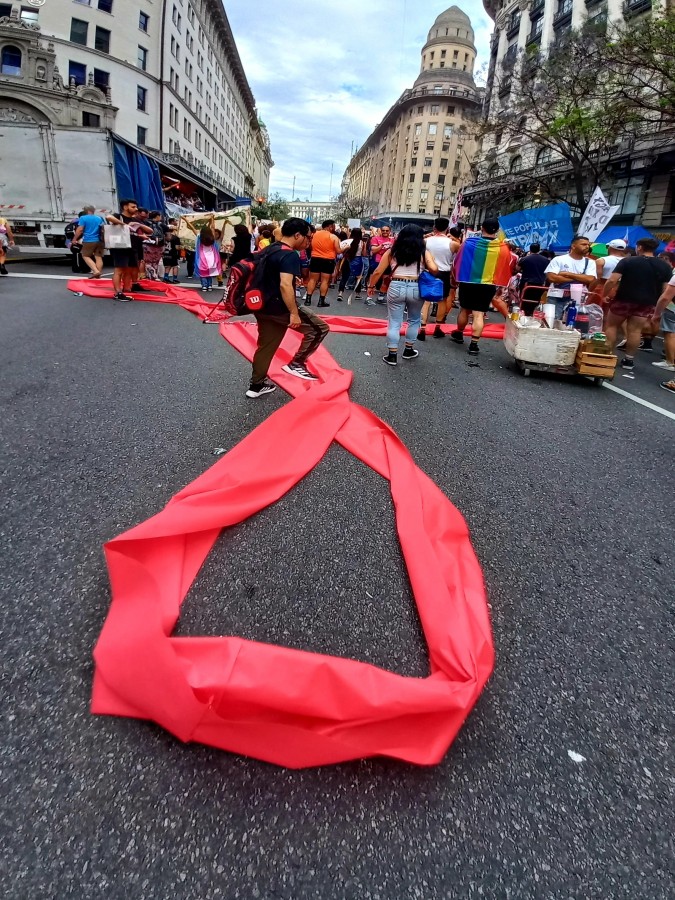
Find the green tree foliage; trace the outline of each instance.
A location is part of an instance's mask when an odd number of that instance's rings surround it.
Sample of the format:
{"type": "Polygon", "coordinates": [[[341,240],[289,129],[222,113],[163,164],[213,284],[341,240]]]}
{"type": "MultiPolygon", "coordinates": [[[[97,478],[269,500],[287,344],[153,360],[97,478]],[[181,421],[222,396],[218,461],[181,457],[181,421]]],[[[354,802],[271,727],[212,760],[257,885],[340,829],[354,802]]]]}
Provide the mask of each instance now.
{"type": "Polygon", "coordinates": [[[553,162],[564,162],[574,181],[578,211],[584,209],[595,184],[600,184],[611,162],[625,149],[625,141],[634,139],[643,127],[645,115],[621,95],[617,74],[606,66],[599,66],[597,61],[605,51],[607,40],[604,30],[586,26],[553,45],[545,58],[541,58],[536,47],[528,48],[510,72],[502,74],[496,92],[507,99],[501,110],[486,123],[482,133],[498,131],[513,144],[519,141],[534,148],[535,155],[542,150],[548,151],[553,162]]]}
{"type": "Polygon", "coordinates": [[[271,194],[265,201],[252,206],[251,215],[258,220],[268,220],[282,222],[288,218],[290,214],[290,207],[288,203],[279,193],[271,194]]]}
{"type": "Polygon", "coordinates": [[[597,61],[610,69],[616,78],[622,100],[638,111],[658,114],[663,125],[675,125],[675,8],[660,15],[651,15],[627,22],[613,30],[608,41],[602,58],[597,61]]]}

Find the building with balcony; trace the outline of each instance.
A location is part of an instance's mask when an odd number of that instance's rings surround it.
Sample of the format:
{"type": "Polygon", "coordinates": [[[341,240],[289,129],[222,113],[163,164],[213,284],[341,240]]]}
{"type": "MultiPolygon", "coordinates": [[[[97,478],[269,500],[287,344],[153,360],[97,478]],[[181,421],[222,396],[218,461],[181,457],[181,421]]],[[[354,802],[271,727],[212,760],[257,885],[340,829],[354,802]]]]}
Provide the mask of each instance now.
{"type": "MultiPolygon", "coordinates": [[[[492,127],[476,158],[478,177],[464,192],[465,203],[471,206],[470,221],[475,224],[487,215],[494,215],[546,202],[538,186],[544,179],[554,187],[557,196],[566,198],[574,208],[576,194],[567,164],[546,148],[537,148],[518,135],[505,136],[499,125],[500,117],[508,113],[513,74],[519,65],[536,71],[540,59],[571,30],[590,22],[602,27],[609,21],[623,21],[665,7],[656,0],[607,0],[484,0],[485,8],[496,23],[489,48],[491,52],[483,114],[492,127]]],[[[610,166],[611,172],[603,189],[612,203],[621,206],[612,224],[626,225],[641,224],[666,240],[675,236],[675,141],[669,142],[659,135],[658,141],[651,139],[626,141],[617,147],[610,166]]],[[[573,209],[578,218],[582,211],[573,209]]]]}
{"type": "Polygon", "coordinates": [[[289,203],[290,212],[288,217],[297,217],[310,222],[315,225],[320,225],[324,221],[328,219],[335,219],[337,214],[337,209],[335,201],[303,201],[296,199],[289,203]]]}
{"type": "Polygon", "coordinates": [[[454,5],[437,17],[422,48],[420,73],[412,88],[403,92],[352,159],[343,177],[343,190],[350,199],[360,199],[375,217],[392,212],[408,213],[415,216],[445,214],[454,207],[457,194],[470,179],[471,161],[475,152],[475,141],[471,127],[479,119],[482,99],[474,81],[476,51],[470,18],[454,5]]]}
{"type": "Polygon", "coordinates": [[[4,38],[0,76],[0,108],[16,106],[13,99],[22,88],[25,70],[15,60],[23,55],[21,44],[30,33],[53,57],[47,87],[60,84],[72,110],[65,124],[63,98],[46,89],[43,98],[43,112],[49,122],[85,128],[107,128],[157,159],[167,180],[174,179],[209,203],[233,203],[238,196],[267,196],[270,170],[273,164],[267,131],[259,116],[221,0],[46,0],[41,7],[18,2],[0,3],[0,24],[14,29],[16,40],[4,38]],[[75,110],[72,98],[88,99],[75,110]]]}

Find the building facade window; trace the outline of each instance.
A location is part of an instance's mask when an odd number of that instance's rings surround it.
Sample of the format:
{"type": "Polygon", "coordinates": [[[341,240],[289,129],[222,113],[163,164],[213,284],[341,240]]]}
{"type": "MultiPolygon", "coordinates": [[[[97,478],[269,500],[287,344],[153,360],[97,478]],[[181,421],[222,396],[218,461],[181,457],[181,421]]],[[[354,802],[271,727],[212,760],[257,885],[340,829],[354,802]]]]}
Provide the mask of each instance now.
{"type": "Polygon", "coordinates": [[[138,67],[144,71],[147,69],[148,53],[147,49],[139,45],[138,48],[138,67]]]}
{"type": "Polygon", "coordinates": [[[139,29],[146,33],[148,32],[150,16],[145,12],[139,11],[139,29]]]}
{"type": "Polygon", "coordinates": [[[110,76],[109,72],[95,68],[94,67],[93,74],[94,85],[105,92],[106,92],[109,87],[110,76]]]}
{"type": "Polygon", "coordinates": [[[437,124],[435,123],[430,123],[428,126],[428,135],[431,136],[435,136],[437,133],[437,124]]]}
{"type": "Polygon", "coordinates": [[[137,110],[147,112],[147,89],[139,85],[137,88],[137,110]]]}
{"type": "Polygon", "coordinates": [[[103,12],[112,13],[113,7],[113,0],[98,0],[98,9],[103,12]]]}
{"type": "Polygon", "coordinates": [[[100,117],[99,115],[84,111],[82,114],[82,127],[93,127],[97,128],[100,127],[100,117]]]}
{"type": "Polygon", "coordinates": [[[145,146],[147,143],[147,134],[148,128],[141,126],[137,126],[137,145],[141,146],[145,146]]]}
{"type": "Polygon", "coordinates": [[[111,32],[107,29],[96,26],[95,33],[95,41],[94,45],[96,50],[101,52],[108,53],[110,52],[110,40],[111,32]]]}
{"type": "Polygon", "coordinates": [[[86,47],[88,35],[88,24],[86,21],[75,18],[71,19],[70,42],[85,46],[86,47]]]}
{"type": "MultiPolygon", "coordinates": [[[[69,84],[83,85],[86,84],[87,74],[86,65],[72,61],[69,61],[69,84]]],[[[3,74],[6,74],[4,70],[4,54],[6,50],[12,48],[6,48],[3,52],[3,74]]]]}

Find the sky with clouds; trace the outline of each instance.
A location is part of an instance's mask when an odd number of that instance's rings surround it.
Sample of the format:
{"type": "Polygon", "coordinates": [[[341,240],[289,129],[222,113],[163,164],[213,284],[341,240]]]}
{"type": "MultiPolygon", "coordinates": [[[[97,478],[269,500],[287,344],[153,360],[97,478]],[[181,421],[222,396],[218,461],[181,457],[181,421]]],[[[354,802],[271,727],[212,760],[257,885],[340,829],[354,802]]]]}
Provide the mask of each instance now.
{"type": "MultiPolygon", "coordinates": [[[[268,127],[275,166],[271,171],[270,190],[291,199],[293,179],[297,179],[295,197],[328,200],[333,166],[332,193],[336,196],[354,144],[360,146],[405,88],[411,87],[420,70],[420,51],[437,16],[453,4],[445,0],[302,0],[252,0],[224,0],[224,4],[261,117],[268,127]]],[[[457,0],[456,4],[472,18],[478,52],[477,69],[487,62],[492,23],[479,0],[457,0]]]]}

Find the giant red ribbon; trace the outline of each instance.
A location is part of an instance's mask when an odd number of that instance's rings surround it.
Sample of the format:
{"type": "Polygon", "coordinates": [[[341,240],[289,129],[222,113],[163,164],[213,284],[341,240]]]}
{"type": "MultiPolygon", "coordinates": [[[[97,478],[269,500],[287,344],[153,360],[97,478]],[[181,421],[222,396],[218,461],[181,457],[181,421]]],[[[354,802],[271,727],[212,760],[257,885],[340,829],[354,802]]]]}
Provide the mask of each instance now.
{"type": "MultiPolygon", "coordinates": [[[[202,320],[210,318],[219,323],[228,320],[229,316],[222,310],[217,310],[216,304],[205,301],[196,290],[167,284],[161,282],[145,281],[141,284],[145,289],[143,293],[126,292],[136,300],[177,305],[192,313],[202,320]]],[[[370,336],[385,336],[387,332],[387,321],[382,319],[356,316],[332,315],[321,316],[335,333],[352,333],[370,336]]],[[[110,282],[96,279],[73,279],[68,281],[68,289],[74,293],[104,299],[112,299],[112,288],[110,282]]],[[[505,327],[503,323],[489,323],[484,327],[483,337],[499,340],[503,339],[505,327]]],[[[440,326],[443,332],[450,333],[456,329],[455,325],[444,325],[440,326]]],[[[471,335],[471,327],[465,330],[466,335],[471,335]]],[[[405,333],[406,325],[400,330],[405,333]]]]}
{"type": "MultiPolygon", "coordinates": [[[[194,482],[178,493],[160,513],[104,545],[112,587],[112,605],[94,652],[96,667],[91,711],[153,720],[184,741],[195,741],[294,768],[382,755],[424,765],[439,762],[474,704],[493,668],[493,647],[482,574],[462,516],[437,486],[417,467],[399,437],[373,413],[349,401],[352,373],[342,369],[323,347],[311,357],[310,364],[321,380],[310,386],[280,371],[297,347],[299,335],[289,331],[269,373],[295,399],[264,422],[194,482]],[[319,462],[334,439],[390,482],[399,538],[429,652],[431,673],[426,679],[404,677],[362,662],[310,653],[231,637],[172,638],[184,598],[222,528],[237,524],[281,498],[319,462]]],[[[220,327],[225,339],[251,360],[258,332],[253,324],[235,322],[220,327]]]]}

